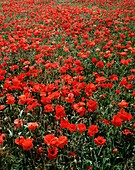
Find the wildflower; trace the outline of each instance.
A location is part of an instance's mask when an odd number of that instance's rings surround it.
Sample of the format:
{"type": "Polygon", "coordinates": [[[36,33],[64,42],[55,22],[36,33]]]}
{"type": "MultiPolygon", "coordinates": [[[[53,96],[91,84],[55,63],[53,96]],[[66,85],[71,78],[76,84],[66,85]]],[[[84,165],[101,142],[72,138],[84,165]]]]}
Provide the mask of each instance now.
{"type": "Polygon", "coordinates": [[[36,122],[31,122],[29,123],[28,124],[28,129],[32,131],[36,130],[37,126],[38,128],[38,123],[36,122]]]}
{"type": "Polygon", "coordinates": [[[58,138],[58,142],[57,146],[60,148],[64,148],[64,146],[68,144],[68,138],[65,136],[61,136],[58,138]]]}
{"type": "Polygon", "coordinates": [[[48,153],[48,157],[49,159],[53,159],[57,158],[58,150],[56,147],[52,147],[54,148],[49,148],[47,149],[48,153]]]}
{"type": "Polygon", "coordinates": [[[26,138],[28,139],[24,139],[22,143],[22,145],[23,149],[27,151],[33,148],[33,139],[31,138],[26,138]]]}
{"type": "Polygon", "coordinates": [[[18,146],[22,146],[22,142],[26,139],[22,136],[20,136],[20,137],[15,139],[15,144],[20,145],[18,146]]]}
{"type": "Polygon", "coordinates": [[[60,127],[63,128],[67,128],[69,125],[70,124],[68,120],[61,119],[60,122],[60,127]]]}
{"type": "Polygon", "coordinates": [[[0,146],[4,141],[4,139],[6,135],[4,134],[0,134],[0,146]]]}
{"type": "Polygon", "coordinates": [[[98,126],[96,125],[91,125],[90,127],[89,125],[88,132],[89,137],[90,136],[94,136],[98,131],[98,126]]]}
{"type": "Polygon", "coordinates": [[[81,123],[77,125],[77,127],[81,135],[85,130],[86,132],[86,125],[82,123],[81,123]]]}
{"type": "Polygon", "coordinates": [[[118,117],[122,119],[124,121],[131,121],[132,120],[132,116],[129,112],[128,114],[123,108],[118,112],[118,117]]]}
{"type": "Polygon", "coordinates": [[[95,144],[102,146],[106,143],[106,138],[105,140],[102,136],[98,136],[98,137],[94,139],[95,144]]]}
{"type": "Polygon", "coordinates": [[[113,116],[113,120],[111,120],[111,123],[115,126],[121,126],[122,124],[122,120],[119,116],[115,115],[113,116]]]}
{"type": "Polygon", "coordinates": [[[44,152],[42,147],[40,147],[36,150],[40,153],[43,153],[44,152]]]}
{"type": "Polygon", "coordinates": [[[74,124],[69,124],[67,128],[70,132],[76,132],[76,125],[74,124]]]}
{"type": "Polygon", "coordinates": [[[112,152],[116,154],[118,151],[117,147],[116,149],[115,147],[112,152]]]}
{"type": "Polygon", "coordinates": [[[7,96],[7,102],[5,103],[10,104],[14,104],[15,102],[15,98],[11,95],[13,94],[9,94],[5,95],[7,96]]]}
{"type": "Polygon", "coordinates": [[[128,102],[127,102],[124,100],[122,100],[119,104],[118,102],[118,106],[121,107],[128,107],[128,102]]]}
{"type": "Polygon", "coordinates": [[[15,119],[14,122],[14,126],[17,128],[22,126],[23,124],[23,123],[22,119],[15,119]]]}
{"type": "Polygon", "coordinates": [[[129,135],[129,134],[133,135],[133,134],[129,129],[125,129],[121,132],[125,135],[129,135]]]}
{"type": "Polygon", "coordinates": [[[96,101],[92,100],[88,100],[88,110],[89,112],[93,112],[97,109],[98,105],[96,101]]]}
{"type": "Polygon", "coordinates": [[[0,111],[4,109],[5,107],[5,105],[0,105],[0,111]]]}
{"type": "Polygon", "coordinates": [[[53,112],[54,110],[54,108],[52,104],[48,104],[44,106],[45,112],[53,112]]]}
{"type": "Polygon", "coordinates": [[[104,66],[103,60],[102,62],[101,60],[97,62],[96,65],[98,68],[103,68],[104,66]]]}
{"type": "Polygon", "coordinates": [[[52,134],[47,134],[49,135],[44,136],[44,143],[48,145],[50,145],[53,146],[51,145],[56,146],[57,144],[58,138],[56,137],[52,134]]]}
{"type": "Polygon", "coordinates": [[[63,107],[60,105],[56,105],[55,110],[56,111],[55,114],[56,112],[55,116],[56,120],[60,120],[62,118],[66,117],[65,111],[64,107],[63,107]]]}

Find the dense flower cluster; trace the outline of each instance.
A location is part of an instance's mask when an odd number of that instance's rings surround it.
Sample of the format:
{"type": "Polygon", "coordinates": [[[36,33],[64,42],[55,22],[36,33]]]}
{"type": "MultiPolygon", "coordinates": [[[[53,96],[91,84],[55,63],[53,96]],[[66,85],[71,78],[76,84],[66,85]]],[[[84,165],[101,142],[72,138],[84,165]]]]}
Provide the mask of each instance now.
{"type": "Polygon", "coordinates": [[[24,167],[24,169],[54,169],[95,169],[111,169],[110,161],[116,170],[116,165],[123,169],[131,161],[132,163],[134,139],[135,122],[134,118],[135,108],[135,47],[134,43],[135,31],[134,27],[135,21],[134,1],[118,0],[80,0],[64,1],[60,2],[56,0],[52,1],[44,0],[13,0],[11,1],[0,1],[0,97],[0,157],[2,161],[2,168],[12,169],[24,167]]]}

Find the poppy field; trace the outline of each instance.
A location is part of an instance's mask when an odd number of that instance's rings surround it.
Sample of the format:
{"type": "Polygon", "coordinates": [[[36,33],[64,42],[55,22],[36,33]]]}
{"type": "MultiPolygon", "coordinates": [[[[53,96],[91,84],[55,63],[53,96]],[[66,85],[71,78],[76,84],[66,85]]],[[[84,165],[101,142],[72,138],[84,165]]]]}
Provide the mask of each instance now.
{"type": "Polygon", "coordinates": [[[131,0],[25,0],[0,0],[0,170],[134,170],[135,162],[135,98],[135,1],[131,0]]]}

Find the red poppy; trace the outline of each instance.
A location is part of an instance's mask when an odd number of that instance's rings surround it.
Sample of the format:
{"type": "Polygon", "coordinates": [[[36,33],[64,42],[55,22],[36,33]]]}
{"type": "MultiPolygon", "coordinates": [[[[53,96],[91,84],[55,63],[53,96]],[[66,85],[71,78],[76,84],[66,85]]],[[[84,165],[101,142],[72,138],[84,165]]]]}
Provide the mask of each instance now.
{"type": "Polygon", "coordinates": [[[22,119],[15,119],[14,122],[15,127],[20,127],[24,124],[23,123],[22,119]]]}
{"type": "Polygon", "coordinates": [[[128,114],[123,108],[118,112],[118,117],[119,117],[124,121],[131,121],[132,120],[132,116],[129,112],[128,114]]]}
{"type": "Polygon", "coordinates": [[[96,85],[95,85],[92,83],[88,84],[86,86],[85,92],[87,96],[91,96],[92,95],[92,91],[95,91],[96,89],[96,85]]]}
{"type": "Polygon", "coordinates": [[[40,153],[43,153],[44,152],[42,147],[40,147],[36,150],[40,153]]]}
{"type": "Polygon", "coordinates": [[[114,63],[114,60],[112,60],[112,61],[107,63],[106,66],[107,68],[111,67],[114,63]]]}
{"type": "Polygon", "coordinates": [[[118,94],[119,94],[122,92],[118,89],[114,91],[118,94]]]}
{"type": "Polygon", "coordinates": [[[119,116],[115,115],[113,116],[113,120],[111,120],[111,123],[115,126],[121,126],[122,125],[122,121],[123,121],[119,116]]]}
{"type": "Polygon", "coordinates": [[[119,84],[122,85],[120,86],[127,85],[128,84],[127,79],[126,77],[123,77],[119,84]]]}
{"type": "Polygon", "coordinates": [[[95,145],[96,144],[102,146],[106,143],[106,139],[105,139],[101,136],[96,137],[98,138],[94,138],[95,145]]]}
{"type": "Polygon", "coordinates": [[[5,95],[7,96],[7,102],[5,103],[10,104],[14,104],[15,102],[15,98],[10,94],[5,95]]]}
{"type": "Polygon", "coordinates": [[[26,139],[22,136],[20,136],[20,137],[15,139],[15,143],[20,146],[22,146],[22,142],[26,139]]]}
{"type": "Polygon", "coordinates": [[[0,111],[4,109],[5,107],[5,105],[0,105],[0,111]]]}
{"type": "Polygon", "coordinates": [[[60,120],[62,118],[66,117],[65,111],[64,107],[63,107],[60,105],[56,105],[55,109],[56,111],[56,112],[55,116],[56,120],[60,120]]]}
{"type": "Polygon", "coordinates": [[[52,98],[48,96],[48,97],[41,96],[43,97],[41,97],[41,101],[43,104],[47,104],[51,103],[52,99],[52,98]]]}
{"type": "Polygon", "coordinates": [[[47,149],[48,153],[48,157],[49,159],[53,159],[57,158],[58,150],[56,147],[52,147],[54,148],[49,148],[47,149]]]}
{"type": "Polygon", "coordinates": [[[98,131],[98,126],[96,125],[91,125],[90,127],[89,125],[88,132],[89,137],[90,136],[94,136],[98,131]]]}
{"type": "Polygon", "coordinates": [[[118,102],[118,106],[121,107],[128,107],[128,102],[127,102],[124,100],[122,100],[119,104],[118,102]]]}
{"type": "Polygon", "coordinates": [[[19,98],[18,104],[25,104],[27,101],[27,96],[25,95],[20,95],[19,98]]]}
{"type": "Polygon", "coordinates": [[[26,138],[28,139],[24,139],[22,143],[22,145],[23,149],[27,151],[33,148],[33,139],[31,138],[26,138]]]}
{"type": "Polygon", "coordinates": [[[125,135],[129,135],[128,134],[134,135],[133,134],[129,129],[125,129],[121,132],[125,135]]]}
{"type": "Polygon", "coordinates": [[[97,58],[92,58],[91,62],[92,60],[92,63],[96,63],[97,62],[97,58]]]}
{"type": "Polygon", "coordinates": [[[115,150],[114,148],[112,152],[116,154],[118,151],[118,149],[116,147],[115,150]]]}
{"type": "Polygon", "coordinates": [[[73,103],[75,99],[74,98],[74,94],[73,93],[69,93],[68,95],[69,96],[65,98],[67,99],[65,99],[67,103],[73,103]]]}
{"type": "Polygon", "coordinates": [[[77,123],[77,127],[81,135],[85,130],[86,132],[86,125],[82,123],[78,124],[77,123]]]}
{"type": "Polygon", "coordinates": [[[102,62],[101,60],[97,62],[96,65],[98,68],[103,68],[104,66],[103,60],[102,62]]]}
{"type": "Polygon", "coordinates": [[[96,79],[96,83],[105,83],[106,82],[106,78],[102,76],[101,77],[97,77],[96,79]]]}
{"type": "Polygon", "coordinates": [[[37,126],[38,128],[38,123],[36,122],[31,122],[29,123],[28,124],[28,129],[32,131],[36,130],[37,126]]]}
{"type": "Polygon", "coordinates": [[[84,116],[85,112],[86,114],[86,109],[83,107],[79,107],[76,111],[78,112],[80,117],[84,116]]]}
{"type": "Polygon", "coordinates": [[[0,145],[3,143],[6,135],[4,134],[0,134],[0,145]]]}
{"type": "Polygon", "coordinates": [[[60,136],[58,139],[57,147],[58,146],[60,148],[64,148],[64,146],[68,144],[68,138],[65,136],[60,136]]]}
{"type": "Polygon", "coordinates": [[[108,78],[112,81],[117,81],[118,80],[118,76],[115,74],[112,75],[108,78]]]}
{"type": "Polygon", "coordinates": [[[67,128],[70,132],[76,132],[76,125],[74,124],[69,124],[67,128]]]}
{"type": "Polygon", "coordinates": [[[59,139],[52,134],[47,134],[49,135],[44,136],[44,143],[48,144],[46,145],[57,146],[58,140],[59,139]]]}
{"type": "Polygon", "coordinates": [[[96,101],[92,100],[88,100],[88,110],[89,112],[93,112],[97,109],[98,105],[96,101]]]}
{"type": "Polygon", "coordinates": [[[54,110],[54,108],[52,104],[48,104],[44,106],[45,112],[53,112],[54,110]]]}
{"type": "Polygon", "coordinates": [[[68,120],[61,119],[60,122],[60,127],[63,128],[67,128],[69,125],[70,124],[68,120]]]}

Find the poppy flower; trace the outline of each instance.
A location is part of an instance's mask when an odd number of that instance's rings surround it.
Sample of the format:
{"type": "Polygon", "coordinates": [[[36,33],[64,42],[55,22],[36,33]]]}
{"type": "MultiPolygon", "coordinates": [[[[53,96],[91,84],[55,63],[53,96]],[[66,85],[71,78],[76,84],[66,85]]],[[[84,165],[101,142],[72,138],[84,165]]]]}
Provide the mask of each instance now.
{"type": "Polygon", "coordinates": [[[115,115],[113,116],[113,120],[111,120],[111,122],[114,126],[118,126],[118,127],[122,125],[122,121],[123,121],[119,116],[115,115]]]}
{"type": "Polygon", "coordinates": [[[48,153],[48,157],[49,159],[53,159],[57,158],[58,150],[56,147],[52,147],[54,148],[49,148],[47,149],[48,153]]]}
{"type": "Polygon", "coordinates": [[[96,83],[105,83],[106,82],[106,78],[102,76],[101,77],[97,77],[96,79],[96,83]]]}
{"type": "Polygon", "coordinates": [[[44,136],[44,143],[48,145],[50,145],[53,146],[51,145],[56,146],[57,144],[58,138],[56,137],[52,134],[47,134],[49,135],[44,136]]]}
{"type": "Polygon", "coordinates": [[[4,141],[4,139],[6,135],[4,134],[0,134],[0,146],[4,141]]]}
{"type": "Polygon", "coordinates": [[[88,110],[89,112],[93,112],[97,109],[98,105],[98,103],[96,101],[92,100],[88,100],[88,110]]]}
{"type": "Polygon", "coordinates": [[[60,148],[64,148],[64,146],[68,144],[68,138],[65,136],[61,136],[58,138],[58,142],[57,146],[60,148]]]}
{"type": "Polygon", "coordinates": [[[92,63],[96,63],[97,61],[97,59],[95,58],[93,58],[91,59],[92,63]]]}
{"type": "Polygon", "coordinates": [[[10,104],[14,104],[15,102],[15,98],[10,94],[5,95],[7,96],[7,102],[5,103],[10,104]]]}
{"type": "Polygon", "coordinates": [[[61,119],[60,122],[60,127],[63,128],[67,128],[69,125],[70,124],[68,120],[61,119]]]}
{"type": "Polygon", "coordinates": [[[17,129],[17,127],[21,127],[23,125],[23,121],[20,119],[15,119],[14,121],[14,125],[17,129]]]}
{"type": "Polygon", "coordinates": [[[20,137],[15,139],[15,144],[20,145],[18,146],[22,146],[22,142],[26,139],[22,136],[20,136],[20,137]]]}
{"type": "Polygon", "coordinates": [[[76,132],[76,125],[74,124],[69,124],[67,128],[70,132],[76,132]]]}
{"type": "Polygon", "coordinates": [[[24,139],[22,143],[22,145],[23,149],[27,151],[33,148],[33,139],[31,138],[26,138],[28,139],[24,139]]]}
{"type": "Polygon", "coordinates": [[[81,123],[77,125],[77,128],[79,131],[81,135],[85,130],[86,132],[86,125],[82,123],[81,123]]]}
{"type": "Polygon", "coordinates": [[[56,111],[55,114],[56,112],[55,116],[56,120],[60,120],[62,118],[66,117],[66,115],[64,107],[63,107],[60,105],[56,105],[55,110],[56,111]]]}
{"type": "Polygon", "coordinates": [[[73,93],[69,93],[68,96],[67,98],[66,96],[66,102],[69,103],[73,103],[75,99],[74,98],[74,94],[73,93]]]}
{"type": "Polygon", "coordinates": [[[25,104],[27,101],[27,96],[25,95],[20,95],[19,98],[18,104],[25,104]]]}
{"type": "Polygon", "coordinates": [[[101,136],[96,137],[98,138],[94,138],[94,141],[96,145],[98,145],[102,146],[106,143],[106,139],[105,139],[101,136]]]}
{"type": "Polygon", "coordinates": [[[133,135],[133,134],[129,129],[125,129],[121,132],[125,135],[129,135],[129,134],[133,135]]]}
{"type": "Polygon", "coordinates": [[[123,108],[118,112],[118,117],[122,119],[124,121],[131,121],[132,120],[132,116],[129,112],[128,114],[123,108]]]}
{"type": "Polygon", "coordinates": [[[118,149],[116,148],[111,151],[116,154],[118,151],[118,149]]]}
{"type": "Polygon", "coordinates": [[[48,104],[44,106],[45,112],[53,112],[54,110],[54,108],[52,104],[48,104]]]}
{"type": "Polygon", "coordinates": [[[101,68],[105,67],[104,66],[103,60],[102,62],[101,60],[96,63],[96,67],[101,68]]]}
{"type": "Polygon", "coordinates": [[[95,85],[92,83],[88,84],[86,86],[85,92],[87,96],[91,96],[92,95],[92,91],[95,91],[96,89],[96,85],[95,85]]]}
{"type": "Polygon", "coordinates": [[[80,117],[84,116],[84,115],[86,111],[87,110],[83,107],[79,107],[76,111],[77,111],[80,117]]]}
{"type": "Polygon", "coordinates": [[[128,107],[128,102],[127,102],[124,100],[122,100],[119,104],[118,102],[118,106],[121,107],[128,107]]]}
{"type": "Polygon", "coordinates": [[[43,153],[44,152],[42,147],[40,147],[36,150],[40,153],[43,153]]]}
{"type": "Polygon", "coordinates": [[[98,131],[98,126],[96,125],[91,125],[90,127],[89,125],[88,132],[89,137],[90,136],[94,136],[98,131]]]}
{"type": "Polygon", "coordinates": [[[118,94],[119,94],[122,92],[118,89],[114,91],[118,94]]]}
{"type": "Polygon", "coordinates": [[[4,109],[5,107],[5,105],[0,105],[0,111],[4,109]]]}
{"type": "Polygon", "coordinates": [[[32,131],[36,130],[37,126],[38,128],[38,123],[36,122],[31,122],[29,123],[28,124],[28,129],[32,131]]]}

